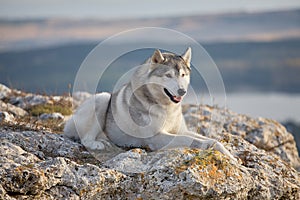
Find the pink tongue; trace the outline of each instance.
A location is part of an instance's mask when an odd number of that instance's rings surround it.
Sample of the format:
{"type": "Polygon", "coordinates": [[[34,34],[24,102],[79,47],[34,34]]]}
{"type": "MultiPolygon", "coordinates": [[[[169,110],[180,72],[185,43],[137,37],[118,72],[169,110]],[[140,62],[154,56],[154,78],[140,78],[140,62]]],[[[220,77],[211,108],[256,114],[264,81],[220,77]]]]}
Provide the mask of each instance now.
{"type": "Polygon", "coordinates": [[[178,96],[173,96],[174,100],[175,100],[179,102],[183,99],[182,98],[181,96],[177,97],[178,96]]]}

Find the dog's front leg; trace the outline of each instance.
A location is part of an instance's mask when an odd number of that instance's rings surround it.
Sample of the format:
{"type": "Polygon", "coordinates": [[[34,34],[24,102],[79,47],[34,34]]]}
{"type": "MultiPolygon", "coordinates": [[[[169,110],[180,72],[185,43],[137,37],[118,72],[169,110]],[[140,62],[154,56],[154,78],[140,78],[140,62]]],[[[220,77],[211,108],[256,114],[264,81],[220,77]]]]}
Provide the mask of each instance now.
{"type": "Polygon", "coordinates": [[[197,148],[205,150],[211,148],[215,149],[228,156],[233,160],[236,161],[236,160],[228,150],[219,142],[213,139],[208,138],[203,136],[196,137],[196,133],[191,132],[187,130],[186,134],[178,135],[171,134],[166,132],[161,132],[158,134],[150,138],[145,139],[145,141],[148,145],[149,148],[154,151],[162,149],[166,149],[182,147],[186,147],[197,148]]]}
{"type": "Polygon", "coordinates": [[[149,146],[150,150],[155,151],[162,149],[166,149],[182,147],[189,147],[193,142],[194,138],[184,135],[179,135],[171,134],[167,132],[161,132],[151,137],[147,138],[144,139],[144,143],[148,148],[149,146]]]}
{"type": "Polygon", "coordinates": [[[91,125],[87,131],[81,138],[81,143],[87,148],[93,150],[104,150],[105,148],[105,144],[108,146],[110,146],[109,142],[103,139],[96,139],[97,136],[101,134],[104,135],[104,134],[100,128],[96,125],[98,123],[94,123],[96,124],[91,125]]]}

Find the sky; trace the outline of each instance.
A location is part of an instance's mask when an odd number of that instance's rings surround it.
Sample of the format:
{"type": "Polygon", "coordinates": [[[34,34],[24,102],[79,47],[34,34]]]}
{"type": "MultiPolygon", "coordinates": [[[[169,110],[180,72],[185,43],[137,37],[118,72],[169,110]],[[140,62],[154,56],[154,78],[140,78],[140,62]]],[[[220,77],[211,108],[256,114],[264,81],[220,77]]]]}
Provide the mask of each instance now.
{"type": "Polygon", "coordinates": [[[63,17],[72,18],[101,18],[107,19],[130,18],[176,16],[199,14],[219,13],[230,12],[248,12],[267,11],[300,8],[300,0],[205,0],[174,0],[170,1],[164,0],[0,0],[0,18],[10,19],[35,18],[63,17]]]}

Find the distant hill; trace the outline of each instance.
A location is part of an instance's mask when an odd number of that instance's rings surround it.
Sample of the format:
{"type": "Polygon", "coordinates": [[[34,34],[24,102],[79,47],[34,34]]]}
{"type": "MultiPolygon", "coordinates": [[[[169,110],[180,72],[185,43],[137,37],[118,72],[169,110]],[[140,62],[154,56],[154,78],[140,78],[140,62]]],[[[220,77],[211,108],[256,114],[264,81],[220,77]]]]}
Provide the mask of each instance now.
{"type": "Polygon", "coordinates": [[[55,93],[60,94],[68,91],[68,84],[73,82],[77,71],[84,58],[95,45],[93,44],[85,44],[83,45],[68,45],[59,47],[55,47],[47,49],[38,49],[25,51],[2,53],[0,55],[0,80],[4,83],[13,87],[23,89],[27,91],[51,94],[55,93]]]}
{"type": "Polygon", "coordinates": [[[201,42],[201,43],[227,41],[265,41],[280,40],[288,38],[297,38],[300,34],[300,10],[287,10],[283,11],[261,12],[246,13],[248,12],[222,14],[198,15],[179,17],[153,18],[131,19],[110,20],[88,19],[52,19],[26,20],[0,20],[0,50],[5,51],[8,49],[30,49],[34,47],[43,47],[51,45],[58,45],[69,43],[76,43],[82,41],[100,41],[121,31],[139,27],[160,27],[173,29],[184,33],[201,42]]]}
{"type": "MultiPolygon", "coordinates": [[[[291,40],[286,40],[267,42],[240,42],[220,43],[204,44],[205,48],[219,67],[225,83],[226,90],[230,92],[254,90],[261,91],[295,93],[300,93],[300,39],[295,39],[291,40]]],[[[89,52],[95,47],[96,43],[86,43],[82,44],[72,44],[61,46],[14,52],[0,53],[0,81],[6,85],[27,91],[51,94],[60,94],[69,92],[68,85],[73,83],[77,71],[80,65],[89,52]]],[[[112,90],[112,86],[117,79],[131,67],[142,63],[146,58],[150,56],[153,50],[149,49],[148,50],[132,52],[123,56],[113,63],[105,75],[101,86],[101,90],[112,90]]],[[[197,77],[192,77],[192,84],[205,88],[205,83],[199,84],[202,81],[197,77]]]]}

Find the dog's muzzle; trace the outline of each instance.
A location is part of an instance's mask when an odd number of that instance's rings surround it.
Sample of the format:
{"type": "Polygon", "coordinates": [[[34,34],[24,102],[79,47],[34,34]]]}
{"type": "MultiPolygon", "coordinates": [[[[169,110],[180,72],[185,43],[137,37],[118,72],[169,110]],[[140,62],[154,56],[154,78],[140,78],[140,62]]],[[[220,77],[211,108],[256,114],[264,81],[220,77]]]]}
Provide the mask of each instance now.
{"type": "Polygon", "coordinates": [[[175,103],[179,103],[183,98],[183,95],[187,94],[185,93],[187,92],[183,89],[178,89],[178,91],[177,91],[180,96],[176,96],[171,94],[165,87],[164,90],[165,94],[169,97],[171,101],[175,103]]]}

